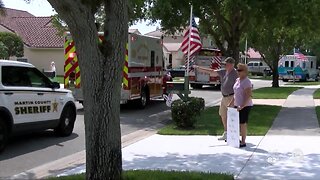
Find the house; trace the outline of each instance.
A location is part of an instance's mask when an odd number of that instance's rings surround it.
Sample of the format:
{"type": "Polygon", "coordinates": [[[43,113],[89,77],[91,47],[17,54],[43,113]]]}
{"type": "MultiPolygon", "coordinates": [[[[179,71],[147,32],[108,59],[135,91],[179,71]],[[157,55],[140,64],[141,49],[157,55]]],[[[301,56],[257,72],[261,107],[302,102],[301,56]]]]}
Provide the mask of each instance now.
{"type": "Polygon", "coordinates": [[[242,53],[240,54],[241,58],[240,59],[242,63],[245,63],[246,60],[246,63],[253,61],[263,61],[263,59],[261,55],[258,51],[256,51],[252,48],[248,48],[247,52],[246,53],[242,53]],[[246,59],[245,57],[246,55],[246,59]]]}
{"type": "Polygon", "coordinates": [[[12,57],[12,59],[20,60],[25,61],[31,63],[36,66],[40,70],[50,70],[50,64],[53,60],[55,62],[57,70],[57,75],[64,75],[64,58],[63,41],[63,37],[57,35],[58,31],[56,29],[51,23],[51,17],[37,17],[25,11],[18,10],[6,8],[5,7],[6,15],[0,17],[0,32],[10,32],[15,33],[21,37],[24,43],[24,57],[20,58],[12,57]]]}
{"type": "MultiPolygon", "coordinates": [[[[144,35],[161,38],[163,35],[163,47],[165,62],[165,67],[168,68],[178,68],[184,65],[185,64],[184,55],[181,50],[181,44],[183,40],[183,32],[176,32],[175,34],[171,35],[167,34],[163,31],[159,29],[155,29],[157,30],[150,32],[144,35]]],[[[202,40],[202,43],[203,47],[215,47],[215,46],[211,38],[207,36],[201,36],[202,40]]]]}

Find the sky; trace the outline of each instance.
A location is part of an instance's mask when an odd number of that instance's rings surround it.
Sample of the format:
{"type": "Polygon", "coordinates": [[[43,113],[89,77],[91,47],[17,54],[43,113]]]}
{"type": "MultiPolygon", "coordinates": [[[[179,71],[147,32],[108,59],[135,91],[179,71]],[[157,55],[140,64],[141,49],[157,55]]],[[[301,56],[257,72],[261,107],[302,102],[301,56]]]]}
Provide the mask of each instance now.
{"type": "MultiPolygon", "coordinates": [[[[49,3],[45,0],[31,0],[31,2],[30,3],[26,3],[24,0],[3,0],[5,7],[15,9],[27,11],[32,14],[36,16],[49,16],[55,14],[55,12],[49,3]]],[[[148,22],[140,22],[130,27],[131,28],[137,29],[143,34],[156,30],[156,27],[160,25],[159,24],[148,26],[148,22]]]]}

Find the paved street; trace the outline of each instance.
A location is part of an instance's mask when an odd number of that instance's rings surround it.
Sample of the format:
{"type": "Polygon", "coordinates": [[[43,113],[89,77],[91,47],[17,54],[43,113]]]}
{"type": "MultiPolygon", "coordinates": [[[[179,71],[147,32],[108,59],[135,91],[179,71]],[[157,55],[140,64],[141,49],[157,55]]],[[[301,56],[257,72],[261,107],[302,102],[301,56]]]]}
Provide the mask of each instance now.
{"type": "MultiPolygon", "coordinates": [[[[70,137],[60,138],[55,137],[52,131],[49,131],[14,137],[4,153],[0,154],[0,165],[1,169],[0,173],[0,177],[8,177],[44,164],[81,151],[85,149],[83,110],[80,104],[77,119],[75,126],[74,132],[70,137]]],[[[159,113],[169,110],[163,101],[154,101],[144,110],[138,110],[130,106],[123,106],[121,110],[121,127],[122,135],[125,135],[141,129],[152,127],[160,123],[164,123],[168,120],[168,116],[159,116],[159,113]]],[[[221,97],[220,91],[215,88],[209,87],[205,87],[201,90],[192,90],[192,96],[202,97],[205,98],[206,103],[217,102],[221,97]]],[[[254,88],[269,86],[271,85],[271,81],[267,81],[253,80],[254,88]]]]}

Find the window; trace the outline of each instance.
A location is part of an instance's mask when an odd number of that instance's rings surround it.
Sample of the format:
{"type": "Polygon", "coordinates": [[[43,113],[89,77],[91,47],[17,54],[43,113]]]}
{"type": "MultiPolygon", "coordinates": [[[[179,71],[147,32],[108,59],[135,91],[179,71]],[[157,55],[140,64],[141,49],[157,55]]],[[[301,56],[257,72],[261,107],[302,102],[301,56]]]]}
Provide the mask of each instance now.
{"type": "Polygon", "coordinates": [[[312,70],[313,66],[313,61],[311,61],[310,67],[312,70]]]}
{"type": "Polygon", "coordinates": [[[155,51],[151,51],[151,67],[154,67],[155,65],[155,51]]]}
{"type": "Polygon", "coordinates": [[[290,61],[290,67],[294,67],[294,61],[290,61]]]}
{"type": "Polygon", "coordinates": [[[263,64],[264,63],[260,62],[260,66],[263,66],[263,64]]]}
{"type": "Polygon", "coordinates": [[[169,53],[169,64],[172,64],[172,58],[173,58],[171,53],[170,55],[169,53]]]}
{"type": "Polygon", "coordinates": [[[253,65],[253,63],[248,63],[248,67],[252,67],[253,65]]]}
{"type": "Polygon", "coordinates": [[[46,77],[39,71],[35,68],[30,68],[27,73],[31,82],[33,88],[34,87],[50,87],[51,82],[50,81],[47,77],[46,77]]]}
{"type": "Polygon", "coordinates": [[[305,69],[306,67],[306,62],[303,62],[302,66],[304,66],[301,68],[305,69]]]}
{"type": "Polygon", "coordinates": [[[254,66],[257,67],[259,66],[259,63],[254,63],[254,66]]]}
{"type": "Polygon", "coordinates": [[[289,61],[285,61],[285,67],[289,67],[289,61]]]}
{"type": "Polygon", "coordinates": [[[32,87],[50,87],[51,83],[49,79],[44,76],[40,71],[35,68],[20,67],[12,66],[3,66],[2,69],[2,82],[4,86],[11,86],[32,87]]]}

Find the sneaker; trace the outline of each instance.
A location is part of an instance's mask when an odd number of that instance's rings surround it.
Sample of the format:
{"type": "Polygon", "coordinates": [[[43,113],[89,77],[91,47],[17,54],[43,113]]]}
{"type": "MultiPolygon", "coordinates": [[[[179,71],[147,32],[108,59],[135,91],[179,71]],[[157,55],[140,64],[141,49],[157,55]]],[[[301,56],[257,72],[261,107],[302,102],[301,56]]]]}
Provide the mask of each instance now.
{"type": "Polygon", "coordinates": [[[227,134],[228,133],[224,132],[221,137],[218,138],[218,140],[225,140],[226,142],[227,138],[227,134]]]}

